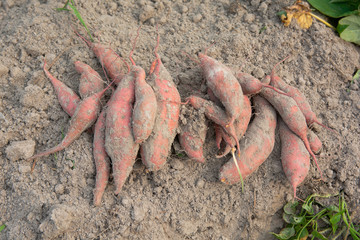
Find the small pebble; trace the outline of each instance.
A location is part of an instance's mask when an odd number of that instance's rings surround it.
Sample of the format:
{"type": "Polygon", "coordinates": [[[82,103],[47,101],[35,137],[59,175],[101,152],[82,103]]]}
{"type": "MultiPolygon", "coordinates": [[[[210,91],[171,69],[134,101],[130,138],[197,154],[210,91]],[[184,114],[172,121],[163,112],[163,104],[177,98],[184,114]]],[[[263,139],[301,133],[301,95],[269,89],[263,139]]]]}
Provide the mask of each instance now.
{"type": "Polygon", "coordinates": [[[244,15],[244,21],[248,23],[250,23],[254,22],[255,18],[255,15],[254,14],[250,14],[248,13],[244,15]]]}
{"type": "Polygon", "coordinates": [[[136,222],[140,222],[144,219],[146,214],[146,210],[144,209],[143,205],[134,205],[131,213],[131,218],[136,222]]]}
{"type": "Polygon", "coordinates": [[[260,0],[251,0],[250,4],[255,7],[256,7],[260,4],[260,0]]]}
{"type": "Polygon", "coordinates": [[[205,184],[204,180],[202,179],[198,179],[196,182],[195,186],[199,188],[203,188],[205,184]]]}
{"type": "Polygon", "coordinates": [[[126,208],[130,206],[131,202],[130,201],[127,197],[123,197],[121,201],[121,203],[125,208],[126,206],[126,208]]]}
{"type": "Polygon", "coordinates": [[[22,173],[29,173],[31,171],[31,167],[28,165],[19,165],[19,172],[22,173]]]}
{"type": "Polygon", "coordinates": [[[173,168],[177,170],[180,170],[184,168],[184,165],[182,161],[175,159],[171,162],[172,169],[173,168]]]}
{"type": "Polygon", "coordinates": [[[332,179],[336,177],[336,173],[331,169],[327,169],[326,172],[327,177],[332,179]]]}
{"type": "Polygon", "coordinates": [[[151,5],[146,5],[142,10],[141,14],[140,14],[139,18],[141,22],[145,22],[146,21],[153,17],[154,17],[155,13],[156,13],[154,7],[150,6],[151,5]]]}
{"type": "Polygon", "coordinates": [[[262,79],[265,75],[264,71],[260,68],[256,67],[258,68],[256,68],[252,71],[252,75],[257,78],[260,79],[262,79]]]}
{"type": "Polygon", "coordinates": [[[65,189],[64,187],[65,186],[61,184],[57,184],[55,187],[55,192],[58,194],[63,194],[65,189]]]}
{"type": "Polygon", "coordinates": [[[259,11],[264,14],[267,12],[268,6],[266,2],[262,2],[258,8],[259,11]]]}
{"type": "Polygon", "coordinates": [[[201,21],[202,17],[203,16],[199,13],[195,15],[194,15],[192,20],[193,20],[194,23],[197,23],[201,21]]]}
{"type": "Polygon", "coordinates": [[[180,12],[183,14],[188,12],[188,7],[184,5],[183,4],[180,8],[180,12]]]}
{"type": "Polygon", "coordinates": [[[30,158],[34,153],[35,149],[35,141],[31,140],[26,140],[24,141],[16,141],[11,143],[5,150],[7,158],[12,161],[17,161],[17,160],[30,158]]]}
{"type": "Polygon", "coordinates": [[[258,33],[259,31],[259,30],[258,26],[253,24],[252,26],[251,24],[249,28],[250,32],[254,33],[258,33]]]}

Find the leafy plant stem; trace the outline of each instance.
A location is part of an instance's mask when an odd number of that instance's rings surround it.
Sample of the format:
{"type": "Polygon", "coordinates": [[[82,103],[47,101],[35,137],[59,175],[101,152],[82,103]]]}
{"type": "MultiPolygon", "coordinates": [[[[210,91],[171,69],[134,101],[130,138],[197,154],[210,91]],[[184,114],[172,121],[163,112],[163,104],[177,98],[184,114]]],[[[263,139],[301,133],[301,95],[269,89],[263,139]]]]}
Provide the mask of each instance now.
{"type": "Polygon", "coordinates": [[[309,13],[310,15],[324,24],[329,27],[333,29],[334,30],[336,30],[336,28],[329,23],[323,19],[314,14],[310,12],[309,13]]]}
{"type": "MultiPolygon", "coordinates": [[[[314,219],[318,218],[328,210],[324,209],[322,210],[311,218],[302,228],[299,233],[298,236],[300,236],[302,232],[314,219]]],[[[299,238],[296,239],[299,240],[299,238]]]]}

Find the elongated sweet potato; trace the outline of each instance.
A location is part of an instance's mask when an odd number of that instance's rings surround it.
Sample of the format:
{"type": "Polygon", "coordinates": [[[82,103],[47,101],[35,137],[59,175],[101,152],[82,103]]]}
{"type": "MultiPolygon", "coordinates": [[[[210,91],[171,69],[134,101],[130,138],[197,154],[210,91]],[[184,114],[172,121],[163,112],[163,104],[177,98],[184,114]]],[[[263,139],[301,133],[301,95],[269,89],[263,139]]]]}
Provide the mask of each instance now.
{"type": "Polygon", "coordinates": [[[76,108],[79,104],[80,100],[79,96],[70,88],[56,78],[52,75],[50,73],[47,69],[46,66],[46,62],[44,59],[44,64],[43,69],[46,75],[51,81],[60,104],[64,111],[71,117],[75,112],[76,108]]]}
{"type": "Polygon", "coordinates": [[[99,206],[101,202],[102,197],[109,180],[110,172],[110,160],[106,152],[105,147],[105,109],[100,114],[94,128],[93,151],[94,158],[96,169],[96,176],[94,192],[94,199],[93,201],[95,206],[99,206]]]}
{"type": "Polygon", "coordinates": [[[297,198],[296,193],[296,189],[299,184],[301,184],[307,175],[310,167],[310,157],[308,152],[303,142],[296,134],[292,132],[284,122],[281,119],[279,122],[279,132],[281,143],[281,160],[284,171],[286,176],[290,182],[293,188],[294,194],[294,198],[297,198]]]}
{"type": "Polygon", "coordinates": [[[310,127],[315,123],[319,124],[319,125],[336,133],[338,133],[337,132],[321,123],[314,112],[313,112],[309,103],[306,98],[300,90],[295,87],[291,86],[286,83],[279,77],[275,75],[275,68],[282,62],[288,58],[289,57],[287,57],[275,65],[272,71],[270,76],[271,80],[271,85],[281,90],[294,99],[298,106],[301,111],[305,117],[307,125],[310,127]]]}
{"type": "Polygon", "coordinates": [[[87,129],[95,122],[99,114],[101,107],[100,101],[102,96],[105,92],[111,85],[100,92],[96,93],[89,97],[81,101],[78,105],[74,114],[71,119],[69,128],[67,133],[63,139],[61,143],[56,146],[41,153],[35,155],[27,160],[33,160],[32,172],[36,163],[36,159],[40,157],[47,156],[53,153],[63,150],[73,142],[87,129]]]}
{"type": "Polygon", "coordinates": [[[86,98],[87,97],[104,89],[104,82],[98,73],[88,65],[82,62],[78,61],[74,63],[76,71],[81,74],[80,78],[79,89],[79,93],[82,99],[86,98]]]}
{"type": "Polygon", "coordinates": [[[224,106],[228,115],[231,118],[228,124],[232,124],[236,118],[240,115],[240,113],[243,108],[243,93],[240,85],[230,69],[221,63],[214,59],[204,54],[200,53],[198,54],[201,63],[201,67],[207,83],[207,85],[224,106]]]}
{"type": "Polygon", "coordinates": [[[145,80],[145,72],[142,72],[141,75],[135,75],[135,103],[133,113],[132,125],[135,142],[140,144],[146,140],[150,135],[152,133],[155,122],[156,115],[157,111],[157,102],[154,90],[152,88],[145,80]]]}
{"type": "Polygon", "coordinates": [[[141,146],[141,154],[142,160],[146,167],[151,171],[159,170],[165,164],[173,142],[176,135],[176,130],[178,126],[181,99],[176,86],[173,81],[171,76],[162,63],[160,58],[156,52],[155,53],[157,61],[155,66],[148,78],[148,82],[153,89],[154,90],[157,102],[157,112],[152,134],[149,137],[141,146]]]}
{"type": "Polygon", "coordinates": [[[283,120],[292,131],[303,140],[305,146],[313,158],[322,178],[322,172],[318,164],[317,159],[310,147],[307,135],[308,128],[306,123],[306,119],[293,98],[280,94],[271,89],[267,88],[263,88],[260,94],[270,102],[279,113],[283,120]]]}
{"type": "MultiPolygon", "coordinates": [[[[255,171],[268,157],[272,151],[275,143],[276,116],[276,112],[269,102],[259,96],[255,96],[254,101],[256,116],[249,126],[244,138],[240,142],[240,149],[242,153],[240,157],[237,157],[237,163],[240,169],[242,177],[245,178],[255,171]]],[[[221,182],[228,184],[234,184],[240,181],[241,179],[232,157],[220,170],[219,179],[220,177],[221,182]]]]}
{"type": "MultiPolygon", "coordinates": [[[[123,70],[124,66],[124,62],[116,52],[112,49],[100,43],[94,43],[88,40],[76,32],[76,33],[88,46],[94,53],[98,59],[101,64],[106,70],[111,79],[115,80],[115,84],[118,84],[125,75],[124,71],[123,70]]],[[[128,69],[129,71],[129,66],[128,69]]]]}
{"type": "Polygon", "coordinates": [[[136,74],[145,74],[143,69],[136,66],[132,66],[130,71],[122,80],[118,85],[110,100],[107,104],[108,106],[106,110],[105,139],[105,145],[106,151],[110,157],[112,162],[113,174],[115,186],[115,194],[119,194],[127,178],[131,172],[138,152],[139,146],[135,141],[132,131],[131,123],[133,106],[135,98],[135,87],[134,78],[136,74]]]}

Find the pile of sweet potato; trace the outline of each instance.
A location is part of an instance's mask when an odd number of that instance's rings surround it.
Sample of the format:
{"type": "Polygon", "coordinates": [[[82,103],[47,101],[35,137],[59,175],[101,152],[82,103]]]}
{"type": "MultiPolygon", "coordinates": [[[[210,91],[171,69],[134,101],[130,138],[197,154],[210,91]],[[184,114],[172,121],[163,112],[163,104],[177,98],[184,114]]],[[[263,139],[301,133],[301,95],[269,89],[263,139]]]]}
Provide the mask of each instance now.
{"type": "MultiPolygon", "coordinates": [[[[35,155],[29,159],[34,160],[33,169],[38,158],[64,149],[77,139],[83,132],[95,123],[94,130],[93,152],[96,168],[96,180],[94,192],[94,204],[99,205],[109,179],[111,167],[113,175],[116,195],[120,192],[131,171],[137,155],[140,151],[142,161],[149,171],[155,171],[164,166],[168,157],[179,126],[181,98],[170,74],[162,63],[157,51],[159,44],[159,35],[154,53],[155,57],[147,76],[142,68],[136,65],[131,56],[134,50],[136,39],[129,57],[131,63],[131,67],[111,49],[99,43],[93,43],[83,39],[98,58],[112,82],[105,88],[105,83],[97,72],[83,62],[75,62],[75,68],[81,74],[79,88],[80,96],[50,74],[44,62],[44,72],[53,84],[60,104],[71,118],[70,126],[66,135],[60,144],[44,152],[35,155]],[[101,102],[105,91],[113,89],[111,97],[103,107],[101,102]],[[124,74],[124,62],[127,66],[128,72],[124,74]],[[117,85],[115,89],[111,88],[113,83],[117,85]]],[[[196,118],[188,119],[180,127],[179,142],[189,157],[199,162],[204,162],[203,146],[206,138],[207,122],[200,112],[213,122],[216,138],[216,144],[219,150],[218,159],[232,152],[232,157],[220,170],[220,181],[229,184],[234,184],[251,174],[265,161],[272,151],[275,141],[275,130],[278,122],[282,146],[282,162],[285,173],[294,187],[294,197],[296,197],[296,188],[304,179],[309,169],[309,152],[317,164],[314,152],[321,150],[321,142],[308,126],[318,121],[305,98],[297,89],[287,85],[278,77],[271,74],[262,82],[246,73],[234,73],[224,65],[203,53],[199,54],[200,64],[208,89],[207,96],[209,100],[196,96],[190,96],[185,100],[199,113],[196,118]],[[253,113],[250,98],[254,102],[255,118],[250,122],[253,113]],[[277,111],[282,118],[277,119],[277,111]],[[200,126],[195,128],[194,122],[200,126]]]]}

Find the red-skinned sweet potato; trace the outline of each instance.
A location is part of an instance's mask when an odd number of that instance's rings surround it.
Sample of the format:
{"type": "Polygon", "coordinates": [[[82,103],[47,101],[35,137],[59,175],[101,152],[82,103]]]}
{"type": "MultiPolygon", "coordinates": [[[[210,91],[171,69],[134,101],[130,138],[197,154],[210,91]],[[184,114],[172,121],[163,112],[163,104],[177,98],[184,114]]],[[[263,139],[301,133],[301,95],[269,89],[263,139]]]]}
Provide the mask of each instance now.
{"type": "MultiPolygon", "coordinates": [[[[269,102],[259,96],[254,96],[254,103],[256,112],[256,116],[249,126],[244,138],[240,142],[240,149],[242,153],[240,157],[237,156],[237,161],[242,177],[245,178],[255,171],[268,157],[272,151],[275,143],[276,116],[276,112],[269,102]]],[[[220,169],[219,177],[222,182],[228,184],[234,184],[241,181],[236,165],[231,157],[228,162],[220,169]]]]}
{"type": "Polygon", "coordinates": [[[294,198],[297,199],[296,193],[296,189],[299,184],[301,184],[307,175],[310,167],[310,157],[308,152],[303,142],[296,134],[292,132],[284,122],[281,119],[279,122],[279,132],[281,143],[281,160],[284,172],[286,176],[290,182],[293,188],[294,194],[294,198]]]}

